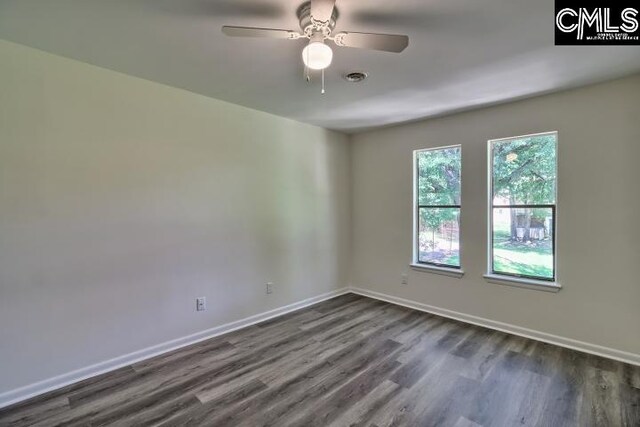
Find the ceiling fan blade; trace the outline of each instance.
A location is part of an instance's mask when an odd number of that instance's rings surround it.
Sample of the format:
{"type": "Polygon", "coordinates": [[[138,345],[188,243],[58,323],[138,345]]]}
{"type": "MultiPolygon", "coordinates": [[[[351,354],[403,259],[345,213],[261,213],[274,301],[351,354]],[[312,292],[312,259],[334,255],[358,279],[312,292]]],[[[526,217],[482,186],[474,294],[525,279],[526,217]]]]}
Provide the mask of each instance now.
{"type": "Polygon", "coordinates": [[[302,36],[298,33],[290,30],[275,29],[252,27],[228,26],[223,26],[222,31],[225,35],[233,37],[258,37],[284,39],[296,39],[302,36]]]}
{"type": "Polygon", "coordinates": [[[381,34],[350,32],[339,32],[334,37],[334,42],[339,46],[378,50],[398,53],[403,51],[408,46],[409,40],[408,36],[404,35],[381,34]]]}
{"type": "Polygon", "coordinates": [[[331,19],[334,10],[335,4],[335,0],[311,0],[311,15],[312,19],[316,21],[328,23],[331,19]]]}

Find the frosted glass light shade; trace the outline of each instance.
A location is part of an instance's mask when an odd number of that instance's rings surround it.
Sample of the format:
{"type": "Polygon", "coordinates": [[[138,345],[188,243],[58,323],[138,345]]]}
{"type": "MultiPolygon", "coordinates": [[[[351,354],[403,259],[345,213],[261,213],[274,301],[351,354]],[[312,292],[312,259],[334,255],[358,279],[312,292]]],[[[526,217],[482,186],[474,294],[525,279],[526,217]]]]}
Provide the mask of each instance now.
{"type": "Polygon", "coordinates": [[[305,65],[311,69],[320,70],[327,68],[331,64],[333,53],[330,47],[322,42],[312,41],[302,50],[302,58],[305,65]]]}

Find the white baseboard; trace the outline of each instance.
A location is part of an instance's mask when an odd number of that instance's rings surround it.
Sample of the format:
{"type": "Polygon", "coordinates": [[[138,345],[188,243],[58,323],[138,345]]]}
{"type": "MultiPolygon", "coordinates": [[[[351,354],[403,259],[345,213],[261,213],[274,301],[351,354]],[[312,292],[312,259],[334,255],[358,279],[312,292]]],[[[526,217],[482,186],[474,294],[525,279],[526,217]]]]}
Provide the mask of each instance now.
{"type": "Polygon", "coordinates": [[[86,379],[180,348],[264,321],[317,303],[347,293],[353,293],[472,324],[560,346],[640,366],[640,355],[546,333],[484,318],[437,307],[406,299],[357,287],[349,287],[336,290],[262,313],[140,350],[19,388],[5,392],[0,394],[0,408],[4,407],[65,386],[86,379]]]}
{"type": "Polygon", "coordinates": [[[349,290],[353,293],[365,296],[429,313],[492,329],[575,350],[600,356],[631,364],[640,366],[640,355],[572,339],[530,329],[463,313],[441,308],[394,296],[357,287],[350,287],[349,290]]]}
{"type": "Polygon", "coordinates": [[[70,372],[9,391],[0,394],[0,408],[4,407],[56,389],[86,379],[177,349],[239,329],[288,313],[349,292],[348,288],[343,288],[313,297],[265,312],[176,339],[143,349],[70,372]]]}

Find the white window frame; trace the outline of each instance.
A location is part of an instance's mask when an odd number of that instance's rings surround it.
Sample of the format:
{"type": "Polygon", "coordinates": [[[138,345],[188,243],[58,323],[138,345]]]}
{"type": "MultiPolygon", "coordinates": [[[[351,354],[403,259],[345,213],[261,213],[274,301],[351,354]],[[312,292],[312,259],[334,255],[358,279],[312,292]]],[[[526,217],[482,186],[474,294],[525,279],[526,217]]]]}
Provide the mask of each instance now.
{"type": "Polygon", "coordinates": [[[460,215],[462,215],[462,144],[451,145],[434,147],[418,149],[413,151],[412,162],[413,178],[412,182],[413,190],[413,231],[412,241],[413,243],[411,268],[415,270],[428,272],[460,278],[465,274],[462,268],[462,239],[461,226],[459,232],[459,253],[460,267],[440,266],[419,262],[419,205],[418,194],[419,190],[418,179],[418,154],[423,152],[441,150],[452,148],[460,148],[461,174],[460,203],[460,215]]]}
{"type": "Polygon", "coordinates": [[[557,243],[558,201],[558,162],[559,140],[557,131],[550,131],[488,140],[487,147],[487,172],[488,176],[487,197],[487,273],[483,276],[487,281],[493,283],[539,290],[551,292],[556,292],[560,290],[561,286],[558,280],[559,275],[557,259],[558,249],[557,243]],[[555,193],[553,233],[553,243],[554,280],[535,279],[495,273],[493,271],[493,156],[493,145],[500,142],[517,139],[544,135],[555,135],[556,147],[556,153],[555,174],[556,178],[555,193]]]}

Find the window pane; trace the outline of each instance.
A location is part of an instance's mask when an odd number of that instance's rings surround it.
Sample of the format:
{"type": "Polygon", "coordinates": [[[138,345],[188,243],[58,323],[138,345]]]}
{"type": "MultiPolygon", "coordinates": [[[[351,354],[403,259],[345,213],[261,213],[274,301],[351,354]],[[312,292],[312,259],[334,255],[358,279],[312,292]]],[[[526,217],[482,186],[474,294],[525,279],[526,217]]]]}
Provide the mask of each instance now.
{"type": "Polygon", "coordinates": [[[417,152],[418,172],[418,201],[420,205],[460,205],[460,186],[461,176],[460,172],[461,162],[461,151],[460,147],[453,147],[449,148],[439,149],[417,152]]]}
{"type": "Polygon", "coordinates": [[[553,210],[549,208],[493,208],[493,272],[497,273],[548,279],[554,279],[553,223],[553,210]]]}
{"type": "Polygon", "coordinates": [[[420,262],[431,263],[446,266],[460,267],[459,246],[459,222],[460,208],[420,208],[419,217],[418,260],[420,262]]]}
{"type": "Polygon", "coordinates": [[[493,205],[550,204],[555,204],[556,184],[556,134],[551,134],[541,135],[494,142],[492,146],[493,170],[493,205]]]}

